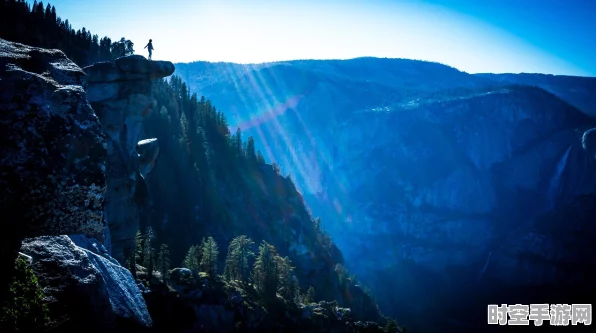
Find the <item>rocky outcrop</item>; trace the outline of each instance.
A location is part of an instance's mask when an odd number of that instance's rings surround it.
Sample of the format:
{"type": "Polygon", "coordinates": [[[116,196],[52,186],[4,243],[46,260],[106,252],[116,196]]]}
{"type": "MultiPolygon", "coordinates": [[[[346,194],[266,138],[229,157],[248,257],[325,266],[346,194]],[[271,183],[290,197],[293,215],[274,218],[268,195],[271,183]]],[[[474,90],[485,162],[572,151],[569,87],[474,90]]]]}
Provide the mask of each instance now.
{"type": "Polygon", "coordinates": [[[105,180],[104,174],[106,153],[105,140],[101,130],[101,125],[87,101],[81,84],[84,73],[60,51],[39,49],[0,40],[0,107],[2,111],[0,129],[3,155],[0,161],[0,180],[3,190],[0,196],[0,204],[5,215],[14,217],[14,221],[6,221],[11,224],[2,226],[8,230],[21,229],[26,237],[74,233],[97,234],[103,231],[101,204],[105,180]]]}
{"type": "Polygon", "coordinates": [[[139,228],[139,208],[134,198],[147,197],[146,186],[139,184],[151,169],[159,151],[155,140],[139,141],[143,119],[149,112],[151,105],[151,80],[169,76],[174,72],[174,64],[164,61],[149,61],[142,56],[134,55],[119,58],[112,62],[100,62],[85,68],[87,87],[87,97],[100,120],[107,137],[107,187],[105,197],[105,214],[109,227],[112,256],[122,264],[133,246],[134,235],[139,228]],[[136,193],[141,190],[145,193],[136,193]]]}
{"type": "Polygon", "coordinates": [[[136,150],[139,156],[138,168],[140,175],[144,178],[152,171],[155,165],[155,162],[159,154],[159,147],[157,139],[147,139],[139,142],[136,150]]]}
{"type": "Polygon", "coordinates": [[[44,235],[77,234],[100,235],[104,229],[102,206],[105,177],[106,145],[99,121],[86,99],[86,94],[82,86],[83,71],[58,50],[47,50],[10,42],[0,39],[0,141],[0,208],[3,231],[0,235],[0,289],[4,290],[5,279],[10,277],[17,251],[23,238],[44,235]]]}
{"type": "Polygon", "coordinates": [[[135,234],[139,222],[135,215],[140,197],[148,195],[139,191],[144,177],[151,171],[159,151],[156,140],[138,141],[141,117],[148,112],[152,79],[169,75],[173,72],[173,64],[164,62],[149,63],[141,57],[120,58],[113,63],[101,63],[88,68],[89,76],[59,51],[36,48],[0,40],[0,128],[2,155],[0,162],[0,210],[6,218],[0,238],[2,266],[1,283],[3,291],[12,275],[16,253],[19,249],[28,256],[50,303],[50,315],[60,326],[60,331],[80,331],[82,327],[95,332],[118,331],[137,331],[151,326],[152,322],[141,294],[130,272],[109,255],[102,242],[109,246],[110,234],[105,221],[106,216],[114,230],[117,252],[123,260],[122,229],[135,234]],[[93,101],[100,112],[98,118],[88,100],[93,101]],[[115,87],[116,95],[110,95],[110,88],[115,87]]]}
{"type": "Polygon", "coordinates": [[[39,283],[49,301],[50,312],[53,319],[60,323],[59,332],[79,332],[84,327],[86,332],[127,332],[131,330],[136,332],[150,327],[152,322],[143,298],[130,272],[121,266],[111,257],[99,242],[82,236],[71,237],[83,247],[77,246],[68,236],[44,236],[23,241],[21,251],[32,258],[32,267],[38,277],[39,283]]]}

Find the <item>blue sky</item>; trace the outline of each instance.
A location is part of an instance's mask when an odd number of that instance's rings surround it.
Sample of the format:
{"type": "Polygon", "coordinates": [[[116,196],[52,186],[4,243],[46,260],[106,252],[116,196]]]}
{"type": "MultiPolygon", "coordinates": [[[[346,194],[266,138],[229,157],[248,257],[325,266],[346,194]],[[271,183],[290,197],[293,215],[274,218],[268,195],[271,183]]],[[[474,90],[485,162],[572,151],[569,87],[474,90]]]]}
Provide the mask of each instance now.
{"type": "Polygon", "coordinates": [[[596,76],[596,18],[596,0],[321,0],[118,0],[85,1],[65,0],[53,0],[60,17],[68,18],[74,29],[85,27],[95,34],[117,38],[124,36],[132,40],[138,53],[144,54],[142,48],[150,37],[154,40],[154,58],[180,62],[187,62],[199,60],[247,63],[298,59],[344,59],[365,56],[418,59],[441,62],[468,72],[531,72],[591,76],[596,76]]]}

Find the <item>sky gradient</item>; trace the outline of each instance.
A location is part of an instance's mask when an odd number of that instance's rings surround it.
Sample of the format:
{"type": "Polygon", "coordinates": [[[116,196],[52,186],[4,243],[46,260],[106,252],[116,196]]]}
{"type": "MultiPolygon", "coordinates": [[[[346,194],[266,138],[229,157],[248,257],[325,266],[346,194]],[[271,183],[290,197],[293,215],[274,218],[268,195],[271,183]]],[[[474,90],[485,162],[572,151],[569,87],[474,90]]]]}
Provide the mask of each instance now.
{"type": "Polygon", "coordinates": [[[596,0],[425,0],[267,0],[118,0],[84,1],[54,0],[58,15],[69,20],[73,28],[78,29],[84,26],[94,34],[118,39],[123,36],[135,42],[135,51],[146,56],[143,46],[152,38],[155,50],[152,58],[180,62],[187,62],[200,60],[248,63],[301,59],[345,59],[363,56],[418,59],[440,62],[467,72],[517,73],[521,72],[596,76],[596,18],[596,0]]]}

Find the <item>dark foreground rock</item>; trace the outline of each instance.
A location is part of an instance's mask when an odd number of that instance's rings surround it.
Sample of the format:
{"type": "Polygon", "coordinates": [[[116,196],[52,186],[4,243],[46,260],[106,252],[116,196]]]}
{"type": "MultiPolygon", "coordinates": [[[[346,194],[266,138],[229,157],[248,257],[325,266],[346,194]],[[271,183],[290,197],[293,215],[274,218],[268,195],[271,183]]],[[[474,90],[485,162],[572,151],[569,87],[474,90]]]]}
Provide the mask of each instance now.
{"type": "MultiPolygon", "coordinates": [[[[4,290],[13,268],[17,251],[23,238],[44,235],[77,234],[100,235],[104,229],[102,209],[103,192],[105,187],[105,165],[107,149],[99,120],[88,103],[82,85],[83,71],[58,50],[47,50],[10,42],[0,39],[0,135],[0,210],[3,214],[0,237],[0,288],[4,290]]],[[[0,301],[4,295],[0,293],[0,301]]]]}

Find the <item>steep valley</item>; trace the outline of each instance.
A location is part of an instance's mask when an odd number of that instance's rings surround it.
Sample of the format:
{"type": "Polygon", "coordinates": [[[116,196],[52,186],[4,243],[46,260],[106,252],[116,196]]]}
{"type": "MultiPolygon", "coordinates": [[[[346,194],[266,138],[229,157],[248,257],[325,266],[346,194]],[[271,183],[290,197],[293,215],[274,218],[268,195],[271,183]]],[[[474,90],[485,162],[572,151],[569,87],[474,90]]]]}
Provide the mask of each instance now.
{"type": "Polygon", "coordinates": [[[193,91],[211,98],[229,118],[232,131],[238,125],[243,134],[257,137],[266,158],[280,165],[284,173],[291,175],[315,215],[320,217],[346,259],[346,266],[372,290],[382,309],[410,328],[433,332],[440,327],[473,331],[485,324],[485,304],[541,301],[570,303],[596,287],[589,276],[596,263],[586,254],[595,249],[591,241],[596,235],[593,219],[596,194],[595,154],[590,149],[595,121],[593,114],[596,79],[537,75],[530,81],[527,75],[471,75],[440,64],[398,59],[363,58],[343,61],[295,61],[257,65],[194,63],[176,65],[177,71],[193,91]],[[434,323],[424,319],[430,310],[444,315],[434,323]],[[452,307],[455,299],[461,306],[452,307]]]}

